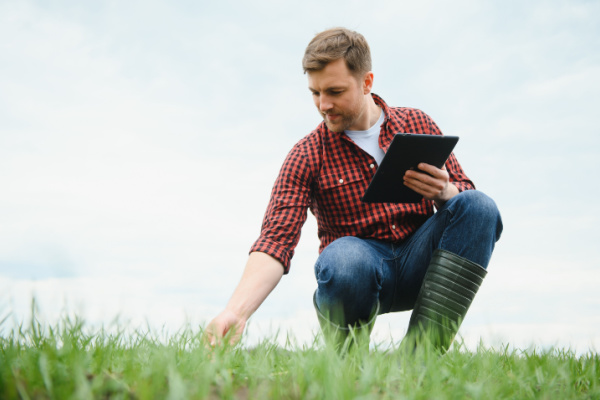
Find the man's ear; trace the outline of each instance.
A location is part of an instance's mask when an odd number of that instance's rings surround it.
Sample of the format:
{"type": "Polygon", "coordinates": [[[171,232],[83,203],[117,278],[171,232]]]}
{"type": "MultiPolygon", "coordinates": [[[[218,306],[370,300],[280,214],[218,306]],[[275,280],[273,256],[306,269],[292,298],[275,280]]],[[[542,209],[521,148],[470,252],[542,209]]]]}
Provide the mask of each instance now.
{"type": "Polygon", "coordinates": [[[363,94],[366,95],[370,93],[372,89],[373,85],[373,80],[374,76],[372,72],[370,71],[364,75],[363,82],[363,94]]]}

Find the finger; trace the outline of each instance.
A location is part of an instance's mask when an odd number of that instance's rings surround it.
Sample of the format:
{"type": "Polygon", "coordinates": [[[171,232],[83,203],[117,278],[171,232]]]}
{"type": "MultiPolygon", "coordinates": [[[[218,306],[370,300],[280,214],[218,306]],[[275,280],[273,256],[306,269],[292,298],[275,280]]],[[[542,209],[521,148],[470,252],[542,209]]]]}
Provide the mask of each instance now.
{"type": "Polygon", "coordinates": [[[202,337],[202,341],[206,347],[214,347],[215,341],[214,335],[213,334],[209,328],[207,327],[204,332],[203,336],[202,337]]]}
{"type": "Polygon", "coordinates": [[[205,332],[205,336],[207,344],[213,347],[217,345],[220,342],[223,335],[223,328],[217,323],[213,322],[206,328],[205,332]]]}
{"type": "Polygon", "coordinates": [[[440,175],[440,171],[442,170],[432,165],[425,163],[421,163],[417,165],[419,169],[420,170],[434,177],[436,177],[440,175]]]}
{"type": "Polygon", "coordinates": [[[409,179],[421,181],[427,181],[427,179],[431,178],[431,175],[419,169],[414,169],[416,170],[407,170],[405,173],[404,178],[405,180],[409,179]]]}
{"type": "Polygon", "coordinates": [[[438,178],[432,176],[426,173],[422,172],[412,171],[409,175],[408,171],[404,178],[405,184],[409,184],[414,185],[421,187],[424,185],[429,186],[438,186],[438,178]]]}
{"type": "Polygon", "coordinates": [[[429,186],[418,179],[410,179],[410,178],[404,180],[404,184],[409,188],[420,194],[425,196],[428,194],[428,190],[429,186]]]}
{"type": "Polygon", "coordinates": [[[240,341],[242,334],[237,332],[237,330],[236,329],[235,333],[230,336],[229,343],[230,345],[234,345],[238,343],[240,341]]]}
{"type": "Polygon", "coordinates": [[[428,199],[432,199],[440,193],[443,188],[443,182],[424,174],[420,174],[424,178],[418,179],[405,178],[404,184],[411,189],[428,199]]]}

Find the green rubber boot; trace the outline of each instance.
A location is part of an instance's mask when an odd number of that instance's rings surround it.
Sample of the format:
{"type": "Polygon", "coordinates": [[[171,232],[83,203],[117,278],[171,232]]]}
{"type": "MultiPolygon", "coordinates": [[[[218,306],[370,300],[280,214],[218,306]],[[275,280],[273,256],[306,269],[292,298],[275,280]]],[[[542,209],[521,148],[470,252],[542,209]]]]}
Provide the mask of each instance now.
{"type": "Polygon", "coordinates": [[[356,345],[360,348],[364,346],[368,347],[370,338],[370,334],[372,330],[379,311],[379,302],[372,313],[368,321],[363,323],[362,322],[354,326],[343,326],[334,322],[317,307],[316,300],[316,291],[313,296],[313,304],[316,311],[320,327],[323,333],[326,344],[333,347],[337,351],[341,353],[345,353],[352,347],[356,345]]]}
{"type": "Polygon", "coordinates": [[[406,336],[400,346],[414,352],[418,344],[426,342],[436,350],[445,353],[450,346],[487,272],[483,267],[462,257],[447,251],[439,249],[434,252],[411,316],[406,336]]]}

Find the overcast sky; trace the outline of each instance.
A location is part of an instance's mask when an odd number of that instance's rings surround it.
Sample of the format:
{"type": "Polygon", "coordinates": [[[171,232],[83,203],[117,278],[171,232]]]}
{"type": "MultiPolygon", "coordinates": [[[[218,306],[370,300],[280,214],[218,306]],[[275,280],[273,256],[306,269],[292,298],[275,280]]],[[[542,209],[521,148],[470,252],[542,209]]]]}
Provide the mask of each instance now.
{"type": "MultiPolygon", "coordinates": [[[[597,174],[600,164],[600,3],[592,1],[390,1],[168,1],[45,2],[0,0],[0,317],[12,315],[0,329],[27,318],[32,297],[36,297],[42,318],[52,322],[65,313],[77,313],[93,324],[108,323],[119,315],[123,322],[176,329],[186,323],[205,324],[224,307],[241,274],[250,245],[256,240],[275,176],[288,150],[319,123],[300,64],[305,46],[317,32],[333,26],[345,26],[363,33],[372,47],[375,92],[391,105],[417,107],[429,114],[446,134],[461,136],[455,154],[478,188],[497,200],[506,227],[488,269],[489,273],[460,331],[467,343],[496,345],[570,347],[582,353],[600,347],[600,263],[597,203],[600,193],[597,174]]],[[[246,339],[250,344],[277,331],[295,336],[300,343],[311,339],[318,326],[311,299],[316,283],[312,272],[318,246],[315,217],[309,216],[290,271],[252,319],[246,339]]],[[[380,316],[373,335],[375,342],[400,341],[410,313],[380,316]]]]}

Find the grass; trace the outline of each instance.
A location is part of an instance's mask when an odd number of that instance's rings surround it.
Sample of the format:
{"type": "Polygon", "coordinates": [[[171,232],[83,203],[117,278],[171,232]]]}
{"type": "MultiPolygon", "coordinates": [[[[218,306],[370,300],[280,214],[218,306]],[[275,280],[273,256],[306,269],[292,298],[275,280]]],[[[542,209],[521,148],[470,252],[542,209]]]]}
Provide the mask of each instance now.
{"type": "Polygon", "coordinates": [[[277,345],[274,339],[267,340],[252,348],[241,346],[223,346],[207,350],[202,340],[202,331],[187,327],[172,335],[159,335],[148,330],[127,332],[123,329],[101,329],[91,332],[80,319],[67,317],[54,326],[45,326],[33,319],[29,326],[21,326],[0,336],[0,399],[306,399],[600,399],[600,357],[593,352],[580,357],[568,350],[523,351],[480,347],[473,353],[457,344],[444,356],[425,350],[409,356],[396,349],[355,349],[343,357],[321,345],[318,337],[311,346],[277,345]]]}

